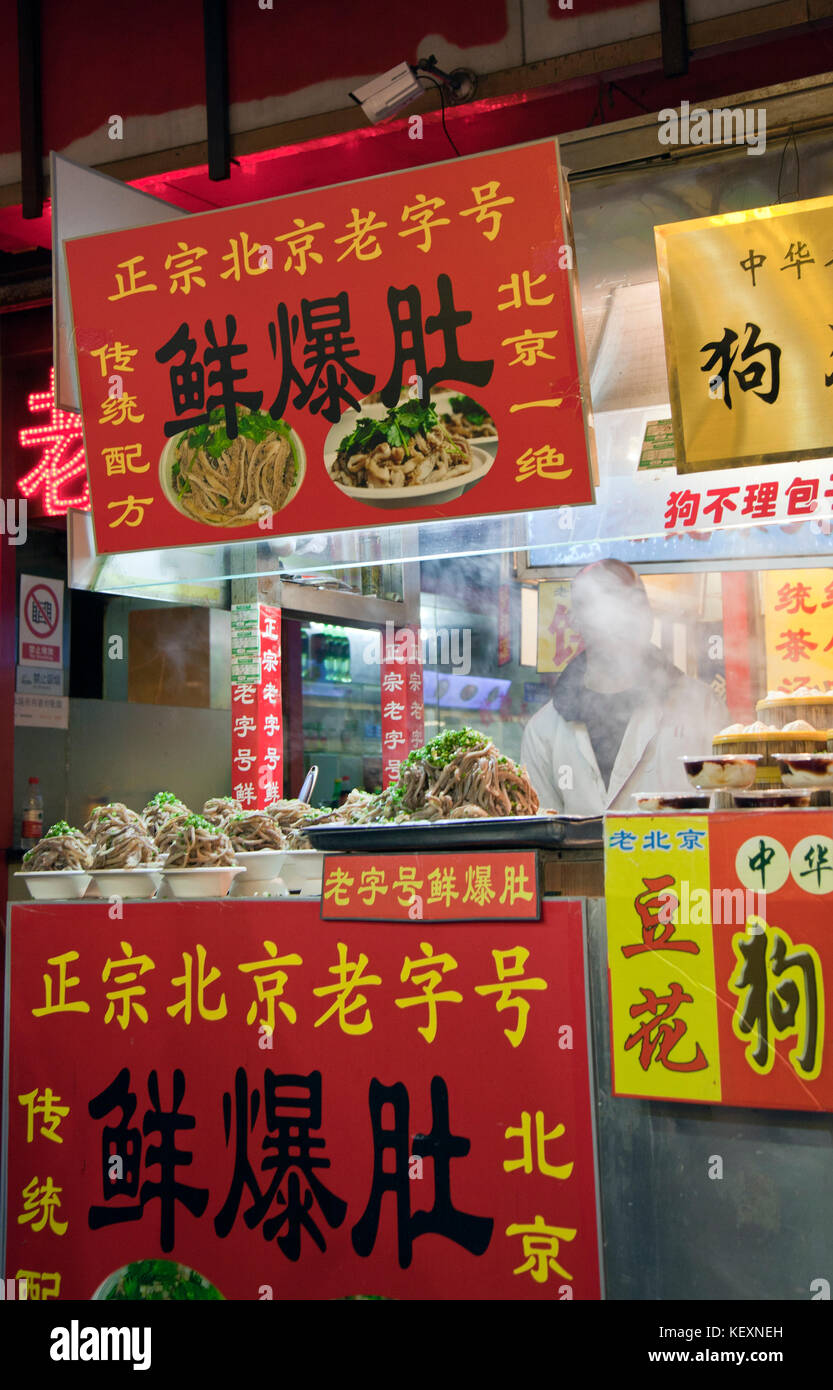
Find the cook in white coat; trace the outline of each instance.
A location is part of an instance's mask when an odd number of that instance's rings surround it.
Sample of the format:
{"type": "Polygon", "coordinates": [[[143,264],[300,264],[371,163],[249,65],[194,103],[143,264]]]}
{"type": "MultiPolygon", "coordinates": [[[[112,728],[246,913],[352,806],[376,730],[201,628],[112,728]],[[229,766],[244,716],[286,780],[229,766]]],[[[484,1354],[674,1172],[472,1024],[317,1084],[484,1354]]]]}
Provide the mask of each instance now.
{"type": "Polygon", "coordinates": [[[703,682],[687,677],[650,643],[653,617],[644,585],[629,565],[607,559],[582,569],[572,585],[572,621],[584,640],[584,651],[570,661],[557,682],[552,699],[531,718],[523,734],[521,757],[543,809],[584,816],[599,816],[609,809],[632,809],[631,792],[690,790],[680,757],[710,753],[713,735],[728,723],[726,708],[703,682]]]}

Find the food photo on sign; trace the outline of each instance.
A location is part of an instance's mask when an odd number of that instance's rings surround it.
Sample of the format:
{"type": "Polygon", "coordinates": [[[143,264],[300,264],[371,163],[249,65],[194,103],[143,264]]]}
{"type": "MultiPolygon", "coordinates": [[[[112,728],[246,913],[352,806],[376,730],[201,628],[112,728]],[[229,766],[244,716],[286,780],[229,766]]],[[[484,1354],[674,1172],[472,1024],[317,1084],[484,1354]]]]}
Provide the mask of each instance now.
{"type": "Polygon", "coordinates": [[[495,514],[593,500],[592,436],[581,402],[582,348],[574,323],[570,274],[556,268],[567,239],[555,143],[546,141],[429,167],[416,189],[408,172],[187,219],[66,242],[97,547],[103,553],[234,537],[367,525],[367,505],[375,508],[374,526],[447,515],[495,514]]]}

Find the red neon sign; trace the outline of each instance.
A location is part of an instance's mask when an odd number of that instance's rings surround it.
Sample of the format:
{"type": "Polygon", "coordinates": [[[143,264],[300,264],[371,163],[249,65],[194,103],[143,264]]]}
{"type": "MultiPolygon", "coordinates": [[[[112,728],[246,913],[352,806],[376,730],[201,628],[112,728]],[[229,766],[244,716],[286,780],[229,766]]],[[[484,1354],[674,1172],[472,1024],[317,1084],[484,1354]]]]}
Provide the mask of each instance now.
{"type": "Polygon", "coordinates": [[[28,394],[29,413],[36,415],[46,412],[49,416],[44,424],[19,429],[19,443],[24,447],[41,449],[41,454],[37,463],[18,483],[19,491],[28,499],[42,491],[44,512],[51,516],[65,515],[69,508],[89,509],[90,499],[80,417],[56,407],[54,386],[54,368],[50,368],[49,389],[28,394]],[[69,496],[64,490],[77,479],[83,479],[81,491],[69,496]]]}

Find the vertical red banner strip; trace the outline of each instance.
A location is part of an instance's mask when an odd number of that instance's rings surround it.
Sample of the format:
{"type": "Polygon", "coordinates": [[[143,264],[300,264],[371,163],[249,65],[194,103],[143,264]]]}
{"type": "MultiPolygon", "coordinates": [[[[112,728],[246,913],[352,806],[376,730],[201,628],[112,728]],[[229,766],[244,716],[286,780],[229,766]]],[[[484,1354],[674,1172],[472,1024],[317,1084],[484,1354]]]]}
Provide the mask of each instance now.
{"type": "Polygon", "coordinates": [[[257,807],[262,808],[283,796],[283,742],[281,615],[279,607],[260,605],[261,682],[259,688],[257,807]]]}
{"type": "Polygon", "coordinates": [[[245,809],[261,809],[283,796],[283,746],[281,632],[281,614],[279,608],[258,604],[258,619],[260,639],[259,683],[232,686],[232,794],[245,809]]]}
{"type": "Polygon", "coordinates": [[[380,662],[383,789],[397,780],[403,763],[409,752],[424,745],[424,706],[422,665],[418,629],[408,625],[394,630],[392,624],[387,624],[380,662]]]}

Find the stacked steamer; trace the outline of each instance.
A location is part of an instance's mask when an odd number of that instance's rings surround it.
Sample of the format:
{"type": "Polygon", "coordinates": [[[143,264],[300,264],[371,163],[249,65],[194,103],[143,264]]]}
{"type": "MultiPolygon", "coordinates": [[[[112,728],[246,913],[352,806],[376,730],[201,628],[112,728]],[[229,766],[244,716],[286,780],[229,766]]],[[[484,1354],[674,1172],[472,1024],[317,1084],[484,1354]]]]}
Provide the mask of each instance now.
{"type": "Polygon", "coordinates": [[[756,786],[776,788],[782,785],[781,759],[786,755],[825,753],[833,724],[833,695],[804,688],[792,694],[771,691],[757,703],[756,710],[759,718],[751,725],[734,724],[720,731],[712,740],[715,754],[754,754],[759,756],[755,782],[756,786]]]}
{"type": "Polygon", "coordinates": [[[808,744],[807,748],[799,748],[791,742],[784,752],[813,752],[825,749],[833,727],[833,692],[822,692],[816,688],[802,687],[791,694],[780,692],[768,692],[767,696],[758,702],[756,708],[759,718],[765,719],[793,739],[803,737],[808,744]]]}

